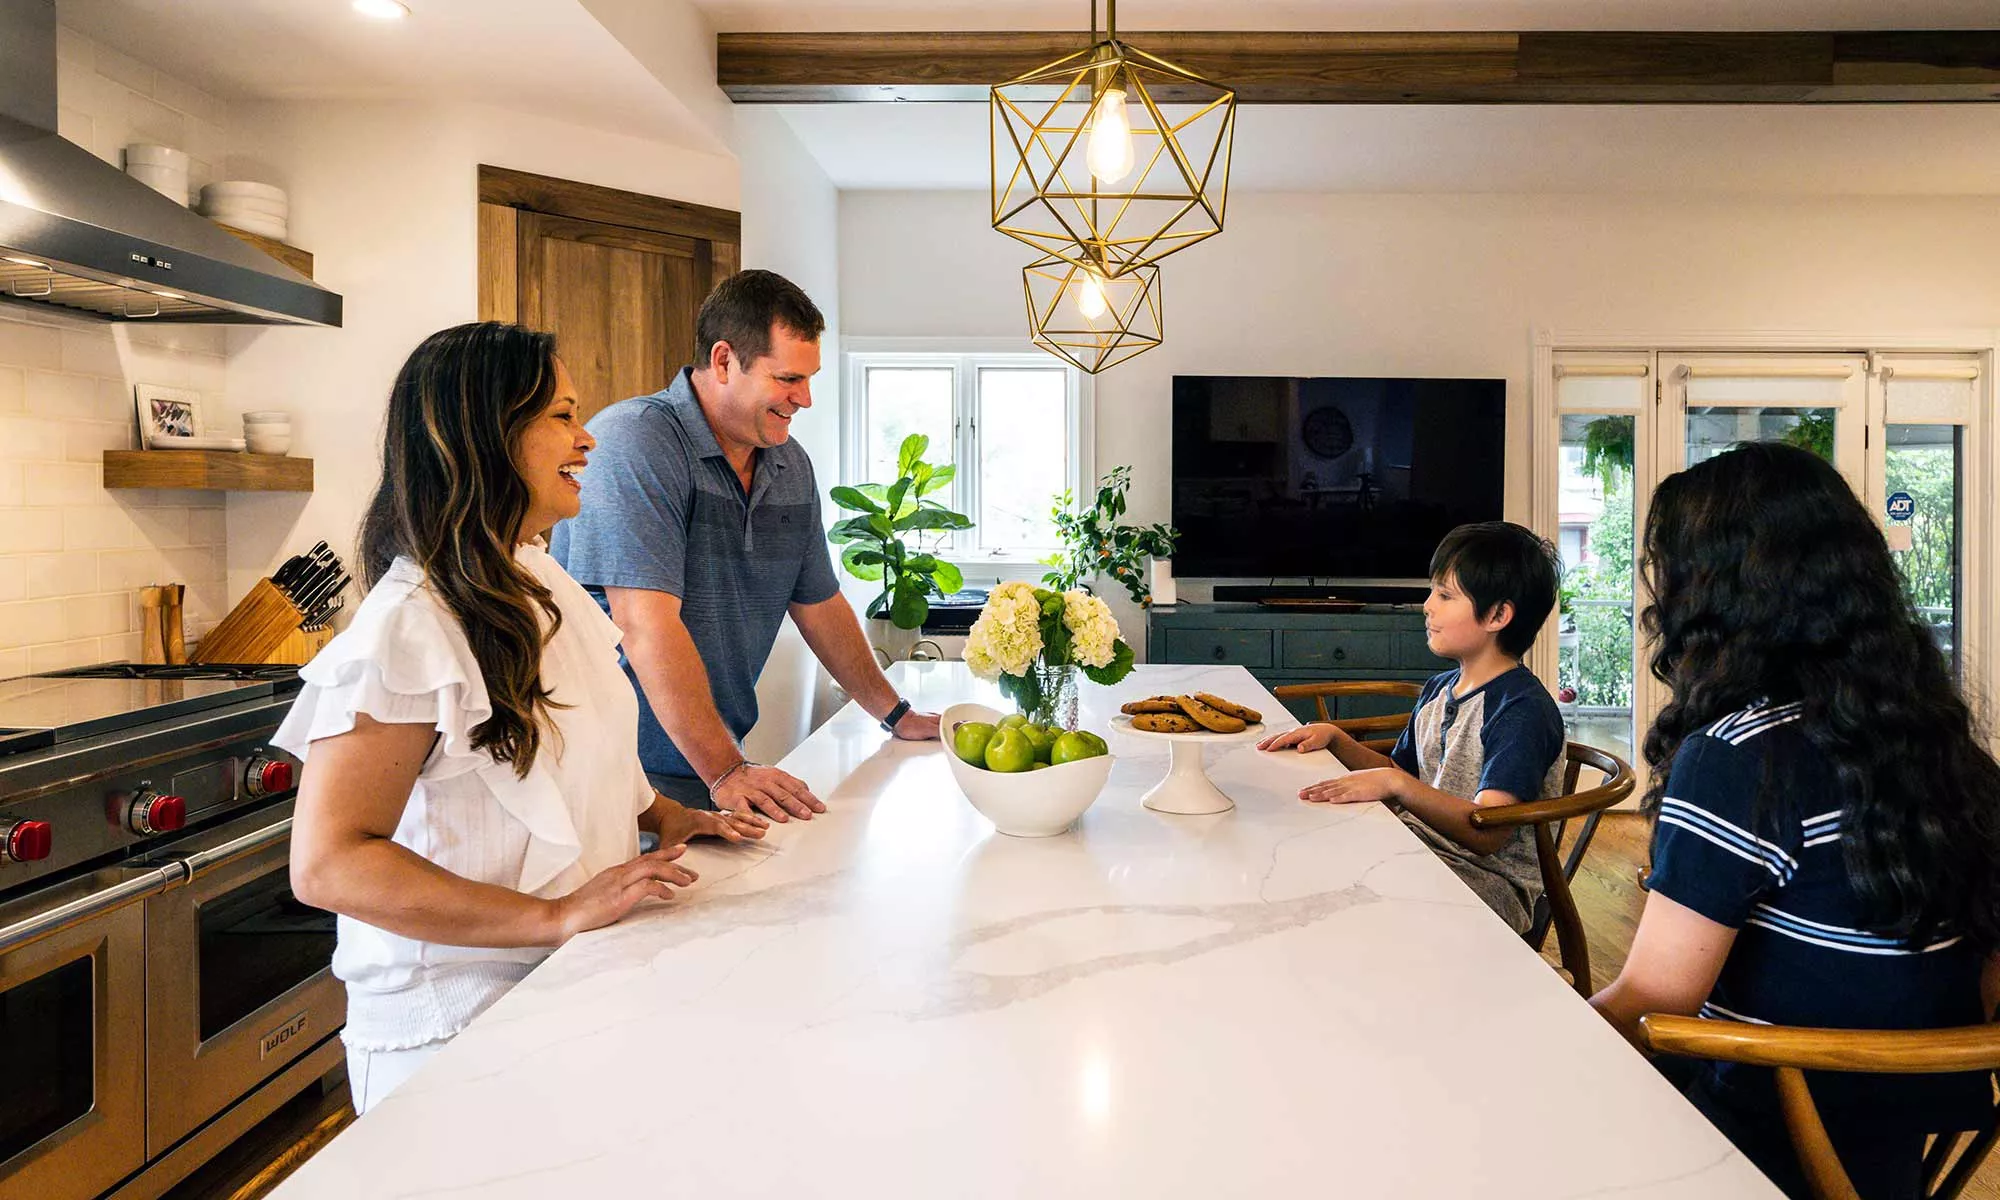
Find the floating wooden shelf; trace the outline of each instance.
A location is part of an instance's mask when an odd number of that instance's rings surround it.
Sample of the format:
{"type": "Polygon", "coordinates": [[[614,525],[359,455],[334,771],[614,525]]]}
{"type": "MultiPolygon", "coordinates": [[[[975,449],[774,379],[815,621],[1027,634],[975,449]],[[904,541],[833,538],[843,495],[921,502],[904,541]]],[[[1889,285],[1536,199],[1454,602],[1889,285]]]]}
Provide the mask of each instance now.
{"type": "Polygon", "coordinates": [[[313,459],[212,450],[106,450],[103,459],[104,486],[108,489],[162,489],[311,492],[313,488],[313,459]]]}
{"type": "Polygon", "coordinates": [[[313,278],[314,257],[311,253],[279,241],[217,222],[219,228],[276,259],[309,279],[313,278]]]}

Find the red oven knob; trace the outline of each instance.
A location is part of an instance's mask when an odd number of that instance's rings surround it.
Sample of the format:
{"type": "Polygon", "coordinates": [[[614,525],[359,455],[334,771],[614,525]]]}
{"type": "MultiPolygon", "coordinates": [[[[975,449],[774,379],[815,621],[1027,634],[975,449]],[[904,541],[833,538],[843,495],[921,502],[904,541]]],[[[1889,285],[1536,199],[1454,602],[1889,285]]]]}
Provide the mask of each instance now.
{"type": "Polygon", "coordinates": [[[176,831],[184,827],[186,816],[186,802],[181,796],[162,795],[148,791],[140,793],[128,811],[128,826],[135,833],[146,836],[176,831]]]}
{"type": "Polygon", "coordinates": [[[279,760],[259,758],[251,761],[246,771],[246,788],[252,796],[270,795],[290,790],[294,784],[294,774],[292,764],[279,760]]]}
{"type": "Polygon", "coordinates": [[[0,862],[9,861],[27,862],[46,859],[52,851],[52,827],[48,822],[33,820],[22,820],[11,822],[0,822],[0,862]]]}

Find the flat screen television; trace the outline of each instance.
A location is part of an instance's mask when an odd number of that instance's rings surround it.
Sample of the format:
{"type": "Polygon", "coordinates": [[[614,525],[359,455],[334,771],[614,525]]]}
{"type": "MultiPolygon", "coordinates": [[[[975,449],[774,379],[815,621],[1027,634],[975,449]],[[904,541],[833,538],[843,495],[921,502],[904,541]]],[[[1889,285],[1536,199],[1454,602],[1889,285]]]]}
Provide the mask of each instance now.
{"type": "Polygon", "coordinates": [[[1176,576],[1237,579],[1306,577],[1318,580],[1425,580],[1432,552],[1443,534],[1460,523],[1501,519],[1503,512],[1506,400],[1504,379],[1326,378],[1176,375],[1173,386],[1172,520],[1182,534],[1173,558],[1176,576]]]}

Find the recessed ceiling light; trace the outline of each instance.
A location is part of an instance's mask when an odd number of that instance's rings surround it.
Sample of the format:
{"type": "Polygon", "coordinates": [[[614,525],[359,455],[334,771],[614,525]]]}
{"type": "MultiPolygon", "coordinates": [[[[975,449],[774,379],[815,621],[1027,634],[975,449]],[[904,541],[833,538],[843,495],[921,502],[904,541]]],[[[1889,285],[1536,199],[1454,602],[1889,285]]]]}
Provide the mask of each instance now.
{"type": "Polygon", "coordinates": [[[410,12],[409,8],[398,0],[352,0],[352,7],[356,12],[372,18],[384,20],[399,20],[408,16],[410,12]]]}

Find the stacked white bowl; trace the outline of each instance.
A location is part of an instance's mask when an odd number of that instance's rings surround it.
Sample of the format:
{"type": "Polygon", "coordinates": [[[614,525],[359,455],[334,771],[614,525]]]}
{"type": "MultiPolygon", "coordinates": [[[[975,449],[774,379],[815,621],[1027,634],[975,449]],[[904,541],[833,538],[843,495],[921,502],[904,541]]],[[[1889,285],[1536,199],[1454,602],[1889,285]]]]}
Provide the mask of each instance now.
{"type": "Polygon", "coordinates": [[[184,151],[161,145],[140,143],[128,145],[124,151],[126,173],[183,206],[189,203],[189,169],[191,160],[184,151]]]}
{"type": "Polygon", "coordinates": [[[288,199],[284,190],[271,185],[248,181],[224,181],[207,185],[201,189],[200,212],[222,224],[282,241],[288,238],[288,199]]]}
{"type": "Polygon", "coordinates": [[[259,454],[286,455],[291,447],[291,426],[289,413],[281,410],[265,410],[246,413],[243,418],[246,445],[249,452],[259,454]]]}

